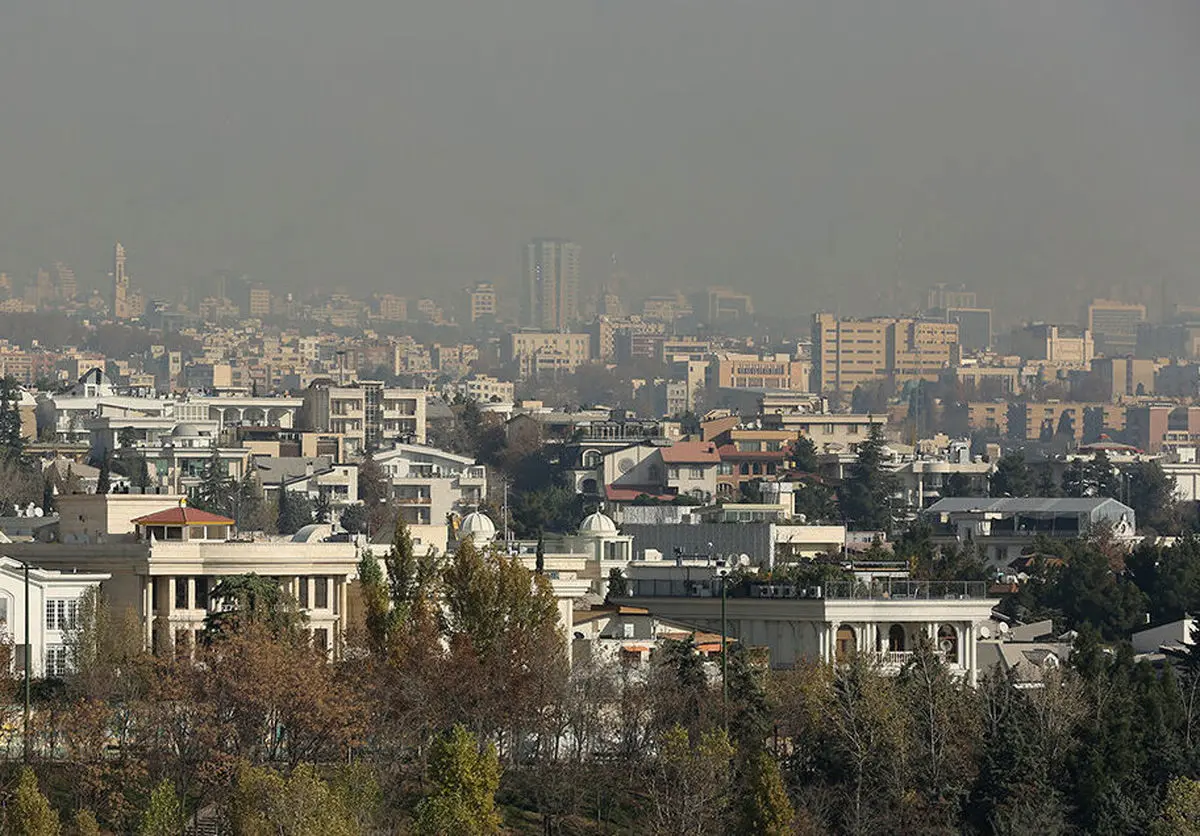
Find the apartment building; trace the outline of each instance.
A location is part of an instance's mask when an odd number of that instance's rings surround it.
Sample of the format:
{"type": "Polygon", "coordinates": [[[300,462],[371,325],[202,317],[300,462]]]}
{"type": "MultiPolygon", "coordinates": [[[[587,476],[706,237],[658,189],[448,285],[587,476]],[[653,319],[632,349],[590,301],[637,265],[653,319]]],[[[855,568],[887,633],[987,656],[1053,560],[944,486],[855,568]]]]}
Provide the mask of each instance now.
{"type": "Polygon", "coordinates": [[[1123,407],[1110,403],[1090,403],[1052,400],[1047,402],[1016,401],[1009,404],[1008,425],[1009,437],[1021,440],[1048,440],[1057,434],[1065,427],[1069,426],[1074,444],[1078,445],[1087,440],[1095,440],[1104,432],[1121,433],[1126,429],[1126,412],[1123,407]]]}
{"type": "Polygon", "coordinates": [[[833,452],[852,449],[868,437],[872,426],[878,426],[882,431],[886,426],[886,416],[865,414],[840,414],[799,411],[766,412],[759,418],[764,429],[787,431],[793,439],[801,435],[811,440],[819,452],[833,452]]]}
{"type": "Polygon", "coordinates": [[[1097,351],[1109,357],[1133,354],[1136,349],[1139,325],[1146,320],[1146,305],[1125,303],[1108,299],[1094,299],[1084,309],[1084,319],[1087,329],[1094,337],[1097,351]]]}
{"type": "Polygon", "coordinates": [[[468,293],[468,305],[470,320],[473,323],[484,317],[495,318],[497,314],[497,296],[494,285],[489,282],[478,282],[468,293]]]}
{"type": "Polygon", "coordinates": [[[1028,361],[1035,360],[1065,366],[1087,367],[1095,354],[1095,346],[1091,331],[1073,326],[1055,325],[1043,323],[1033,323],[1012,331],[1010,337],[1010,351],[1028,361]]]}
{"type": "Polygon", "coordinates": [[[446,522],[450,514],[464,515],[478,508],[486,496],[486,468],[472,459],[423,445],[398,444],[392,449],[379,454],[374,458],[389,479],[391,497],[401,516],[410,527],[415,542],[445,550],[447,534],[446,522]]]}
{"type": "Polygon", "coordinates": [[[851,391],[857,386],[881,380],[900,382],[917,379],[935,380],[957,355],[958,323],[908,318],[844,319],[828,312],[814,315],[812,336],[813,348],[812,384],[814,391],[851,391]]]}
{"type": "Polygon", "coordinates": [[[1115,400],[1125,396],[1139,396],[1156,393],[1156,363],[1152,360],[1126,357],[1108,357],[1092,359],[1091,370],[1103,383],[1110,399],[1115,400]]]}
{"type": "Polygon", "coordinates": [[[302,428],[323,432],[332,432],[343,436],[347,456],[357,456],[368,450],[379,450],[395,442],[425,443],[427,392],[386,387],[380,381],[359,381],[351,386],[333,386],[327,380],[313,383],[306,391],[301,416],[302,428]]]}
{"type": "Polygon", "coordinates": [[[781,353],[759,355],[722,352],[714,356],[708,364],[706,385],[709,389],[730,388],[777,389],[807,392],[809,387],[812,366],[808,361],[794,358],[791,354],[781,353]]]}
{"type": "Polygon", "coordinates": [[[592,361],[591,339],[588,334],[521,331],[509,335],[502,361],[515,364],[518,377],[522,380],[544,376],[552,376],[571,373],[578,367],[592,361]]]}
{"type": "Polygon", "coordinates": [[[1196,446],[1200,441],[1200,407],[1184,406],[1173,404],[1151,404],[1128,407],[1126,411],[1126,428],[1125,437],[1127,442],[1149,453],[1158,453],[1170,448],[1196,446]]]}

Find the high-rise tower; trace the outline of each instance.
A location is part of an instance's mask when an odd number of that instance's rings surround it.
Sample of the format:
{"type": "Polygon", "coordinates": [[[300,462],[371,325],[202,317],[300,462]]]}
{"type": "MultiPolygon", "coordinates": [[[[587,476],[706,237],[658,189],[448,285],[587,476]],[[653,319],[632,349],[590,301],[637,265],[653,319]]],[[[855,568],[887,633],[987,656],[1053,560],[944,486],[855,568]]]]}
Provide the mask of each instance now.
{"type": "Polygon", "coordinates": [[[522,325],[545,331],[567,331],[579,317],[580,246],[570,241],[558,239],[536,239],[525,244],[522,265],[522,325]]]}
{"type": "Polygon", "coordinates": [[[115,320],[123,320],[131,318],[131,308],[129,296],[129,280],[125,270],[126,258],[125,249],[118,241],[114,246],[113,288],[112,314],[115,320]]]}

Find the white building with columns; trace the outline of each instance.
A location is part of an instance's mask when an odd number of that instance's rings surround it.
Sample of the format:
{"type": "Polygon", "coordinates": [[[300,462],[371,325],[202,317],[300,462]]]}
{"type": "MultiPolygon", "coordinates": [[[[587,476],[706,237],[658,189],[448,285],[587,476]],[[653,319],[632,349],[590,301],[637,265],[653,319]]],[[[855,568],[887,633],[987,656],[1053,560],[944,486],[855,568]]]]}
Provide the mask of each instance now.
{"type": "MultiPolygon", "coordinates": [[[[750,582],[728,588],[725,603],[725,633],[748,646],[768,648],[771,666],[786,668],[807,660],[835,663],[859,652],[872,656],[886,672],[898,672],[924,637],[951,668],[974,686],[980,672],[977,653],[980,626],[988,621],[999,600],[987,597],[986,583],[883,580],[871,584],[851,583],[805,588],[784,583],[750,582]]],[[[618,600],[619,604],[643,607],[656,616],[690,624],[709,632],[722,633],[721,587],[711,566],[668,566],[633,563],[629,568],[630,597],[618,600]]]]}
{"type": "Polygon", "coordinates": [[[187,507],[181,495],[66,495],[59,498],[60,522],[39,529],[39,541],[7,544],[2,548],[15,558],[43,568],[109,576],[99,584],[111,605],[119,609],[130,608],[139,616],[147,646],[159,653],[194,643],[213,605],[209,594],[222,578],[252,573],[275,580],[295,598],[308,620],[306,627],[314,644],[338,658],[343,650],[341,640],[347,624],[348,588],[358,571],[358,548],[348,537],[335,537],[330,526],[309,526],[290,538],[244,538],[235,534],[232,519],[187,507]]]}

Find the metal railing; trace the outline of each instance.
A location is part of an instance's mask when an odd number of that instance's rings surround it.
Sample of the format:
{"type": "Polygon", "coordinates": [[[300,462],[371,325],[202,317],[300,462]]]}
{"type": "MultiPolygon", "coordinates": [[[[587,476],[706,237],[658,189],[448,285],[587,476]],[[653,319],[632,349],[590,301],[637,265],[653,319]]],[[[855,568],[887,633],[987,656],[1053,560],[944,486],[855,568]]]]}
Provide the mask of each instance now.
{"type": "MultiPolygon", "coordinates": [[[[987,598],[987,583],[983,581],[919,581],[882,578],[868,583],[854,581],[834,582],[823,585],[806,585],[784,582],[765,582],[747,581],[740,584],[731,584],[727,592],[730,598],[783,599],[800,599],[902,601],[921,600],[966,600],[987,598]]],[[[629,584],[631,597],[707,598],[720,596],[720,582],[715,579],[702,578],[698,579],[632,579],[629,584]]]]}

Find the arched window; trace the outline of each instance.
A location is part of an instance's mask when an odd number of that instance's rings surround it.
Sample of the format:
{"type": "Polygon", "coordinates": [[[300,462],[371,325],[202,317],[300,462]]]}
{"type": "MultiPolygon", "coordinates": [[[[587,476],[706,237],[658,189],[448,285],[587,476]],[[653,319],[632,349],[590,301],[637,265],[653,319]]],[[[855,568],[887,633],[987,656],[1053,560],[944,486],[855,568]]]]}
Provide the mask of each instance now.
{"type": "Polygon", "coordinates": [[[952,664],[957,664],[959,660],[957,630],[951,625],[942,624],[939,628],[937,634],[937,648],[943,655],[946,662],[952,664]]]}
{"type": "Polygon", "coordinates": [[[593,450],[586,450],[582,455],[582,465],[586,468],[593,468],[598,467],[601,463],[602,457],[599,451],[593,450]]]}
{"type": "Polygon", "coordinates": [[[901,652],[905,650],[905,644],[906,638],[904,626],[897,624],[893,624],[888,631],[888,650],[891,651],[901,652]]]}

